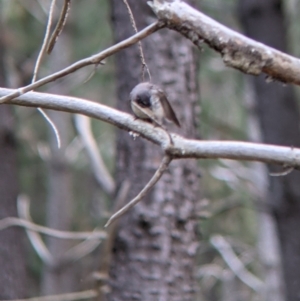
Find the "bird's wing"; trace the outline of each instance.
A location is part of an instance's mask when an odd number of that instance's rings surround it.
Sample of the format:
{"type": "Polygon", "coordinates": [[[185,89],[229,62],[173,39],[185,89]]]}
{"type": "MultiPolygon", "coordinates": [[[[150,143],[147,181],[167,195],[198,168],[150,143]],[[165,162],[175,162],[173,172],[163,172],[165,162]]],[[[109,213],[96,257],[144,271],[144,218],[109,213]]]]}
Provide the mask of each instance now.
{"type": "Polygon", "coordinates": [[[173,122],[179,127],[180,127],[180,124],[175,113],[168,100],[164,92],[160,90],[159,91],[159,97],[161,101],[164,111],[165,115],[167,119],[173,122]]]}

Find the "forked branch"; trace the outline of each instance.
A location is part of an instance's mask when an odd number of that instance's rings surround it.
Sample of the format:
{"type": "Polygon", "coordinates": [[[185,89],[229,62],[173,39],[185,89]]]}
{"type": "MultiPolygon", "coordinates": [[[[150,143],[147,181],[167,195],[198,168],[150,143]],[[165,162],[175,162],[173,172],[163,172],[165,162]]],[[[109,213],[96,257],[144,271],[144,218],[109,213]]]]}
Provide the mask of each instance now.
{"type": "Polygon", "coordinates": [[[158,30],[164,26],[161,22],[157,22],[150,25],[136,34],[110,47],[99,53],[78,61],[71,65],[61,70],[43,78],[33,83],[13,91],[10,94],[0,98],[0,103],[4,103],[6,102],[44,85],[50,82],[52,82],[58,79],[76,71],[86,66],[93,65],[97,65],[101,63],[104,59],[114,54],[123,49],[135,44],[139,41],[153,33],[158,30]]]}

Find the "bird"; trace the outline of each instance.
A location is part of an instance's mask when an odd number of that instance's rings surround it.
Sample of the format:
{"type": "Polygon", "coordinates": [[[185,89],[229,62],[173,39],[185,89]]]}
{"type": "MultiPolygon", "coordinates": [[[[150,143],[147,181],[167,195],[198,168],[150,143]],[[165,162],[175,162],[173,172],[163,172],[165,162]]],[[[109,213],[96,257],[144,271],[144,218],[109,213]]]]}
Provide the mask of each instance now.
{"type": "Polygon", "coordinates": [[[131,107],[133,112],[136,117],[145,120],[150,121],[162,127],[163,127],[163,121],[167,120],[172,122],[180,128],[180,124],[176,115],[174,111],[169,102],[165,93],[161,88],[156,85],[149,82],[142,82],[135,86],[132,90],[130,94],[131,107]]]}

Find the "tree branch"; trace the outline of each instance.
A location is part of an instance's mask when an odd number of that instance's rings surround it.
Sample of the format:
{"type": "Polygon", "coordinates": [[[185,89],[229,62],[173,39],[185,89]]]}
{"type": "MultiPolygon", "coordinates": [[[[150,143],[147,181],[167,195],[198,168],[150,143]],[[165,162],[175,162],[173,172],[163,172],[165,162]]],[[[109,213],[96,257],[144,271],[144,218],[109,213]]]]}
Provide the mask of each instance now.
{"type": "Polygon", "coordinates": [[[91,168],[96,179],[98,183],[102,188],[108,195],[112,195],[115,191],[115,184],[114,180],[110,174],[103,160],[100,152],[97,146],[97,144],[93,136],[93,135],[90,123],[90,119],[85,116],[76,114],[74,118],[75,120],[75,125],[86,151],[90,162],[91,168]]]}
{"type": "MultiPolygon", "coordinates": [[[[144,54],[141,41],[139,41],[138,44],[140,56],[141,61],[142,65],[142,81],[145,81],[144,71],[147,70],[148,76],[149,81],[151,82],[151,74],[149,69],[146,63],[144,54]]],[[[130,19],[131,23],[133,28],[136,33],[138,32],[135,20],[130,6],[127,0],[123,0],[124,3],[127,9],[130,19]]]]}
{"type": "Polygon", "coordinates": [[[128,47],[134,44],[153,33],[164,26],[161,22],[157,22],[150,25],[136,34],[110,47],[99,53],[78,61],[62,70],[61,70],[43,78],[33,83],[13,91],[10,94],[0,98],[0,103],[4,103],[14,98],[22,95],[57,79],[67,75],[74,72],[79,69],[89,65],[98,64],[103,60],[108,57],[123,49],[128,47]]]}
{"type": "Polygon", "coordinates": [[[38,71],[40,67],[42,59],[46,51],[47,44],[49,39],[51,26],[52,24],[54,9],[56,2],[56,0],[52,0],[50,5],[49,14],[48,20],[45,33],[43,42],[35,64],[32,80],[32,82],[33,84],[36,80],[38,71]]]}
{"type": "Polygon", "coordinates": [[[71,0],[64,0],[64,2],[59,19],[55,28],[49,40],[49,42],[47,46],[47,54],[50,54],[52,51],[58,38],[62,31],[65,25],[68,15],[69,10],[70,8],[71,0]]]}
{"type": "Polygon", "coordinates": [[[259,292],[265,287],[262,281],[254,275],[249,272],[239,258],[237,257],[229,243],[220,235],[214,235],[210,240],[211,244],[215,247],[229,267],[238,278],[243,282],[254,290],[254,291],[259,292]]]}
{"type": "MultiPolygon", "coordinates": [[[[39,69],[43,58],[46,51],[46,49],[48,42],[50,34],[50,31],[52,23],[54,10],[56,2],[56,0],[52,0],[50,6],[48,20],[45,33],[43,42],[34,67],[33,75],[31,83],[33,84],[36,80],[38,72],[39,69]]],[[[56,126],[49,116],[48,117],[47,113],[40,108],[36,108],[45,119],[53,130],[57,141],[58,148],[60,148],[61,144],[60,137],[58,130],[56,126]]]]}
{"type": "MultiPolygon", "coordinates": [[[[162,129],[144,121],[137,119],[131,115],[98,103],[78,98],[73,97],[34,92],[29,93],[9,101],[8,103],[18,105],[32,107],[41,107],[55,110],[81,114],[107,122],[125,130],[138,133],[145,138],[162,147],[173,158],[177,159],[184,158],[207,159],[213,159],[222,158],[238,160],[255,161],[270,163],[293,167],[296,169],[300,169],[300,149],[291,146],[289,147],[272,145],[237,141],[204,141],[187,139],[175,134],[171,134],[174,145],[169,145],[169,135],[162,129]]],[[[9,89],[0,88],[0,96],[8,95],[13,90],[9,89]]]]}
{"type": "Polygon", "coordinates": [[[95,239],[93,236],[93,232],[91,232],[89,237],[87,239],[80,243],[74,246],[65,252],[60,256],[52,267],[57,268],[61,268],[61,267],[78,260],[86,256],[92,252],[99,246],[102,241],[101,239],[95,239]]]}
{"type": "Polygon", "coordinates": [[[77,292],[73,293],[69,293],[56,295],[52,295],[37,297],[25,299],[5,300],[0,300],[3,301],[67,301],[80,300],[93,298],[97,297],[98,293],[94,290],[87,290],[85,291],[77,292]]]}
{"type": "Polygon", "coordinates": [[[106,239],[107,235],[106,232],[97,230],[98,231],[84,232],[72,232],[56,230],[51,228],[49,228],[42,226],[36,224],[25,220],[13,217],[8,217],[1,220],[0,221],[0,231],[10,227],[15,226],[23,227],[29,230],[34,231],[50,236],[61,239],[92,239],[90,238],[97,239],[106,239]]]}
{"type": "MultiPolygon", "coordinates": [[[[30,230],[26,228],[25,228],[28,238],[33,248],[38,255],[42,260],[45,263],[50,266],[54,264],[55,260],[43,240],[39,232],[37,231],[30,230]]],[[[18,196],[17,205],[17,209],[20,219],[22,219],[32,223],[32,220],[30,214],[30,202],[29,198],[25,195],[20,195],[18,196]]]]}
{"type": "Polygon", "coordinates": [[[175,0],[166,1],[158,0],[154,0],[148,3],[160,21],[166,23],[168,28],[177,31],[192,41],[197,47],[201,48],[204,41],[210,47],[221,54],[224,62],[227,66],[232,67],[249,74],[257,75],[264,73],[271,79],[275,79],[287,83],[291,83],[300,85],[300,60],[291,56],[248,38],[239,33],[232,30],[219,23],[193,8],[183,1],[175,0]]]}
{"type": "Polygon", "coordinates": [[[123,215],[130,209],[143,199],[145,196],[153,187],[158,181],[161,177],[169,165],[172,159],[169,155],[165,155],[163,158],[161,163],[159,167],[153,176],[147,184],[134,199],[133,199],[127,204],[110,217],[110,218],[107,222],[104,227],[107,227],[117,219],[123,215]]]}

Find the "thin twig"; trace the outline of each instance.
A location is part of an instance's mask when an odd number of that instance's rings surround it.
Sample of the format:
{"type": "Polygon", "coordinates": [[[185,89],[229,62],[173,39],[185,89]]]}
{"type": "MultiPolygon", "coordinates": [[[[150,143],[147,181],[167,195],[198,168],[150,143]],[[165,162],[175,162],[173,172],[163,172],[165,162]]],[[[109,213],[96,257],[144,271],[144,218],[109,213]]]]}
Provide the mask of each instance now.
{"type": "MultiPolygon", "coordinates": [[[[142,81],[145,81],[144,73],[145,69],[146,68],[149,78],[150,83],[151,81],[151,76],[150,71],[147,64],[146,63],[142,47],[141,41],[139,41],[138,44],[140,55],[140,57],[142,65],[142,81]]],[[[130,18],[132,26],[137,34],[137,32],[138,32],[136,24],[132,11],[128,2],[126,1],[128,0],[123,0],[123,1],[127,8],[130,18]]]]}
{"type": "MultiPolygon", "coordinates": [[[[33,248],[38,255],[44,263],[50,266],[54,265],[55,261],[55,260],[51,253],[44,242],[40,234],[36,231],[26,229],[26,233],[31,244],[33,248]]],[[[30,222],[32,222],[32,220],[30,214],[30,202],[28,197],[24,195],[19,195],[17,201],[17,209],[19,217],[30,222]]]]}
{"type": "Polygon", "coordinates": [[[61,141],[59,132],[55,124],[44,110],[38,107],[37,109],[40,113],[45,119],[48,123],[52,129],[56,138],[58,150],[59,149],[61,148],[61,141]]]}
{"type": "Polygon", "coordinates": [[[147,27],[136,34],[110,47],[99,53],[89,57],[76,62],[73,64],[61,70],[43,78],[37,81],[36,82],[15,90],[10,94],[0,98],[0,104],[6,102],[24,94],[48,83],[56,80],[62,77],[74,72],[79,69],[89,65],[98,64],[103,60],[108,57],[116,53],[122,49],[126,48],[136,43],[146,37],[150,35],[165,26],[160,22],[155,22],[147,27]]]}
{"type": "Polygon", "coordinates": [[[229,267],[238,278],[248,286],[254,290],[254,291],[259,292],[263,289],[264,285],[262,281],[254,275],[249,272],[245,267],[241,260],[237,257],[229,243],[220,235],[216,235],[211,238],[210,241],[212,244],[220,254],[229,267]]]}
{"type": "Polygon", "coordinates": [[[103,61],[98,64],[95,64],[93,70],[83,82],[83,84],[87,83],[95,74],[97,70],[99,67],[99,66],[104,65],[105,65],[105,62],[103,61]]]}
{"type": "MultiPolygon", "coordinates": [[[[94,233],[96,230],[90,233],[86,240],[76,245],[67,251],[61,256],[58,258],[53,257],[49,250],[43,241],[39,233],[37,231],[27,230],[26,231],[29,239],[34,249],[38,255],[46,265],[53,268],[60,267],[67,264],[75,261],[85,256],[90,253],[100,244],[102,239],[95,239],[94,233]]],[[[31,222],[31,219],[29,211],[29,199],[23,195],[18,196],[18,212],[20,217],[27,221],[31,222]]]]}
{"type": "MultiPolygon", "coordinates": [[[[85,256],[90,253],[101,243],[102,239],[100,238],[95,239],[95,235],[93,234],[97,231],[90,232],[85,241],[82,242],[76,245],[67,251],[60,257],[54,257],[46,246],[37,230],[36,229],[40,226],[34,225],[31,221],[29,210],[29,199],[23,195],[18,196],[18,211],[19,215],[23,220],[28,222],[35,226],[35,230],[27,229],[26,228],[26,232],[32,246],[42,261],[49,267],[54,269],[62,266],[77,260],[85,256]]],[[[52,232],[57,230],[50,229],[52,232]]],[[[12,222],[16,221],[10,218],[12,222]]],[[[0,226],[3,220],[0,222],[0,226]]]]}
{"type": "Polygon", "coordinates": [[[128,210],[134,206],[144,198],[144,197],[153,187],[158,181],[161,177],[169,165],[172,159],[170,155],[165,155],[163,158],[161,163],[154,175],[147,184],[136,197],[114,214],[113,214],[105,225],[105,227],[107,227],[113,222],[128,211],[128,210]]]}
{"type": "Polygon", "coordinates": [[[71,0],[64,0],[64,2],[59,19],[55,28],[52,34],[47,47],[47,54],[50,54],[52,51],[58,38],[62,31],[65,25],[70,7],[70,4],[71,0]]]}
{"type": "Polygon", "coordinates": [[[294,167],[292,166],[283,166],[283,169],[281,171],[277,172],[270,172],[269,175],[274,177],[285,176],[289,174],[293,171],[294,171],[294,167]]]}
{"type": "MultiPolygon", "coordinates": [[[[47,44],[49,39],[51,26],[53,18],[54,9],[56,1],[57,0],[52,0],[49,11],[49,15],[44,38],[41,49],[35,64],[32,80],[32,84],[37,81],[36,80],[37,76],[40,65],[43,57],[46,51],[47,44]]],[[[60,136],[58,130],[56,126],[49,116],[46,113],[43,109],[39,108],[36,108],[39,112],[45,119],[53,130],[57,141],[57,145],[59,149],[61,147],[61,143],[60,136]]]]}
{"type": "Polygon", "coordinates": [[[87,239],[92,237],[94,239],[105,239],[107,235],[106,236],[106,232],[97,230],[98,231],[88,232],[76,232],[62,231],[42,226],[36,224],[23,219],[21,219],[13,217],[8,217],[1,220],[0,221],[0,231],[10,227],[15,226],[23,227],[29,230],[35,231],[46,235],[61,239],[79,240],[83,239],[87,239]]]}
{"type": "Polygon", "coordinates": [[[34,83],[36,80],[38,71],[43,57],[46,51],[47,44],[49,39],[50,33],[53,17],[54,9],[56,1],[57,0],[52,0],[50,6],[48,20],[45,33],[44,38],[41,49],[39,53],[38,57],[35,64],[32,80],[31,82],[34,83]]]}
{"type": "Polygon", "coordinates": [[[78,300],[89,299],[97,297],[97,292],[94,290],[88,290],[84,291],[72,293],[70,293],[55,295],[51,295],[24,299],[4,300],[0,300],[1,301],[69,301],[78,300]]]}
{"type": "Polygon", "coordinates": [[[78,260],[86,256],[96,249],[102,241],[101,239],[97,239],[97,241],[93,236],[93,232],[91,232],[89,237],[87,239],[71,248],[65,252],[64,251],[63,255],[58,258],[57,262],[56,267],[60,267],[63,265],[65,265],[78,260]]]}
{"type": "Polygon", "coordinates": [[[87,116],[77,114],[75,117],[75,125],[81,140],[84,146],[88,156],[93,173],[97,181],[102,188],[108,195],[112,195],[115,191],[115,183],[105,164],[93,135],[92,130],[90,124],[90,118],[86,117],[87,116]]]}

